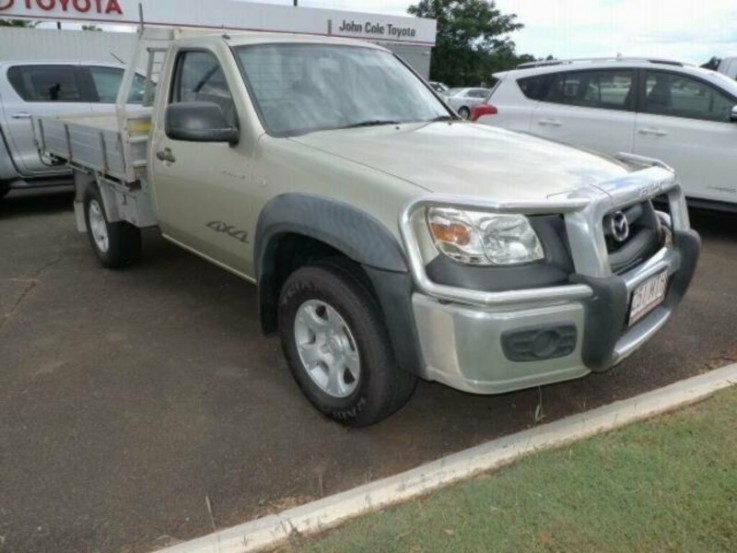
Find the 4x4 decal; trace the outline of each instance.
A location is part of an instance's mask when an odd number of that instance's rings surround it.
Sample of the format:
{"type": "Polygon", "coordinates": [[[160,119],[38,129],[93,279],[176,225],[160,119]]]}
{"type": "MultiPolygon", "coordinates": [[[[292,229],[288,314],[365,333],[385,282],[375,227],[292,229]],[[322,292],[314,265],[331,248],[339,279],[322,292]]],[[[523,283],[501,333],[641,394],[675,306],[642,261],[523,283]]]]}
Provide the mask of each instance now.
{"type": "Polygon", "coordinates": [[[218,233],[223,233],[244,243],[248,243],[248,231],[238,229],[222,221],[211,221],[205,225],[218,233]]]}

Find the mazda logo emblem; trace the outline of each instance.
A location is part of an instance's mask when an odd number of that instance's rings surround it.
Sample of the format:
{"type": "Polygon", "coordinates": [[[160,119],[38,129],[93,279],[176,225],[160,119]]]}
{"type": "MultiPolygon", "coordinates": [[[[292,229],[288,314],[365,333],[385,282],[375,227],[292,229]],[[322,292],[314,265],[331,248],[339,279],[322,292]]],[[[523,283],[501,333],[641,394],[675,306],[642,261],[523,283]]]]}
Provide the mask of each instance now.
{"type": "Polygon", "coordinates": [[[612,237],[618,242],[624,242],[629,236],[630,232],[629,223],[625,213],[621,211],[618,211],[612,215],[610,221],[610,228],[612,237]]]}

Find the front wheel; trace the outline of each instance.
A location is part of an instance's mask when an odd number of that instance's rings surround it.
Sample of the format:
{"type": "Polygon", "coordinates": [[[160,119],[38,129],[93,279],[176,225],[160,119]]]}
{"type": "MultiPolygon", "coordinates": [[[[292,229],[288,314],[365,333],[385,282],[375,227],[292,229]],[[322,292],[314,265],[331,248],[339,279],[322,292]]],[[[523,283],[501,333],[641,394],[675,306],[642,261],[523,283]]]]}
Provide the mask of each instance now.
{"type": "Polygon", "coordinates": [[[288,279],[282,289],[279,302],[279,325],[283,349],[293,376],[308,399],[320,412],[344,424],[352,426],[365,426],[376,423],[394,413],[406,403],[415,389],[416,376],[396,366],[379,307],[366,278],[357,266],[346,260],[334,259],[298,269],[288,279]]]}
{"type": "Polygon", "coordinates": [[[84,212],[87,232],[92,249],[99,261],[104,267],[114,269],[121,268],[133,263],[139,258],[141,250],[141,236],[140,229],[124,221],[111,223],[107,219],[101,194],[96,183],[91,183],[86,190],[84,201],[84,212]]]}
{"type": "Polygon", "coordinates": [[[7,182],[0,182],[0,199],[1,199],[10,192],[10,184],[7,182]]]}

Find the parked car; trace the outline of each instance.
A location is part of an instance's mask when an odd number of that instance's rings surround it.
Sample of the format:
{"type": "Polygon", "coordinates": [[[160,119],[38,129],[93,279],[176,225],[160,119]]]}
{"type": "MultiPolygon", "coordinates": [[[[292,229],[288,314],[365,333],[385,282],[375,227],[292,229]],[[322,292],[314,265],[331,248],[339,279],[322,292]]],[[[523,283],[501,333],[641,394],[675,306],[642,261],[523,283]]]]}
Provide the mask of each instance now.
{"type": "Polygon", "coordinates": [[[468,119],[473,106],[484,102],[490,94],[491,90],[486,88],[453,88],[445,93],[446,100],[451,107],[464,119],[468,119]]]}
{"type": "MultiPolygon", "coordinates": [[[[71,63],[55,61],[0,61],[0,198],[13,188],[27,188],[71,184],[72,174],[68,168],[48,165],[39,156],[32,131],[31,118],[44,116],[104,113],[113,111],[124,70],[123,66],[97,62],[81,63],[71,63]]],[[[129,103],[141,103],[146,79],[137,74],[129,99],[129,103]]]]}
{"type": "Polygon", "coordinates": [[[718,71],[724,74],[732,79],[737,79],[737,56],[733,56],[731,57],[726,57],[721,60],[718,67],[718,71]]]}
{"type": "Polygon", "coordinates": [[[433,81],[429,81],[430,86],[437,92],[440,94],[445,95],[449,91],[449,87],[443,83],[441,82],[433,81]]]}
{"type": "MultiPolygon", "coordinates": [[[[92,251],[103,266],[117,269],[135,261],[141,249],[141,228],[159,226],[164,237],[257,285],[259,312],[264,332],[279,332],[290,370],[306,397],[323,414],[350,425],[368,425],[389,416],[408,400],[419,377],[472,393],[495,394],[576,378],[620,363],[664,325],[683,296],[694,274],[700,247],[699,236],[691,229],[676,174],[655,160],[614,160],[526,135],[464,122],[394,55],[378,45],[327,37],[255,33],[177,35],[166,51],[153,110],[126,110],[121,118],[43,118],[47,153],[77,166],[75,210],[80,231],[86,231],[92,251]],[[655,211],[650,198],[667,194],[670,215],[655,211]],[[104,141],[106,148],[84,148],[91,140],[104,141]]],[[[152,52],[144,29],[134,61],[152,52]]]]}
{"type": "Polygon", "coordinates": [[[502,127],[610,154],[625,152],[657,158],[674,167],[681,180],[685,192],[694,205],[731,210],[737,209],[737,83],[720,73],[668,60],[631,59],[621,58],[610,60],[579,60],[527,64],[520,69],[494,75],[501,80],[487,102],[476,110],[474,117],[481,123],[502,127]]]}

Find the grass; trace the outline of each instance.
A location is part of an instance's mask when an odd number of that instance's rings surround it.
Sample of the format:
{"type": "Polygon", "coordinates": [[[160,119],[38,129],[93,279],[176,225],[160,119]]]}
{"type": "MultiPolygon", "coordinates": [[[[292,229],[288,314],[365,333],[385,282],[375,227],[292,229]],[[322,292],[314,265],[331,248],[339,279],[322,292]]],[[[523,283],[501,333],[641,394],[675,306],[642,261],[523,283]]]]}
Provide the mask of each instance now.
{"type": "Polygon", "coordinates": [[[731,389],[679,412],[635,425],[561,449],[528,457],[501,471],[464,482],[411,502],[362,517],[317,538],[301,538],[289,549],[300,553],[355,552],[565,552],[737,552],[737,390],[731,389]]]}

